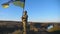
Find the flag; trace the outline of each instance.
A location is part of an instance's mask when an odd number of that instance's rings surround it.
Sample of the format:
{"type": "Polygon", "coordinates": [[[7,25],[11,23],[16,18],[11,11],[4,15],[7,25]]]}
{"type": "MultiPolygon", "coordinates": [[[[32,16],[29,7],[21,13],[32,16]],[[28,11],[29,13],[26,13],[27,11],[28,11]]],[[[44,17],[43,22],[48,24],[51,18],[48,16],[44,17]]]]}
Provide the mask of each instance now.
{"type": "Polygon", "coordinates": [[[3,8],[8,8],[9,6],[9,4],[7,3],[5,3],[3,4],[2,5],[3,8]]]}
{"type": "Polygon", "coordinates": [[[19,6],[23,8],[24,8],[25,4],[25,0],[16,0],[12,3],[16,6],[19,6]]]}

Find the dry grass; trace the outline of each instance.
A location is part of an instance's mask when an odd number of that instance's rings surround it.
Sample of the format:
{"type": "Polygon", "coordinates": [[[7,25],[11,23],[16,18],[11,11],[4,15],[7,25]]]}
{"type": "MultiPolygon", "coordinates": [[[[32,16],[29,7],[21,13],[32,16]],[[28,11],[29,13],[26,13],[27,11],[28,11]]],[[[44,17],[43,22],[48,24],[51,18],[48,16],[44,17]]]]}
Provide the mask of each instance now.
{"type": "Polygon", "coordinates": [[[13,34],[22,34],[22,31],[21,30],[17,30],[12,33],[13,34]]]}

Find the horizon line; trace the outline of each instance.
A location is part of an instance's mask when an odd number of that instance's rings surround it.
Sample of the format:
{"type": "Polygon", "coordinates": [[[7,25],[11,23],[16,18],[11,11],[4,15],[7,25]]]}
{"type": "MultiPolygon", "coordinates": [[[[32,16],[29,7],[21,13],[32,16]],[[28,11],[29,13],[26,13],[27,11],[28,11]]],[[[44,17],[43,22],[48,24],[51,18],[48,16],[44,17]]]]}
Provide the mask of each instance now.
{"type": "MultiPolygon", "coordinates": [[[[14,21],[23,22],[20,20],[21,21],[18,20],[0,20],[1,21],[14,21]]],[[[42,21],[42,23],[60,23],[58,22],[51,22],[53,21],[46,22],[42,21]]],[[[30,22],[38,22],[39,24],[39,21],[27,21],[30,22]]]]}

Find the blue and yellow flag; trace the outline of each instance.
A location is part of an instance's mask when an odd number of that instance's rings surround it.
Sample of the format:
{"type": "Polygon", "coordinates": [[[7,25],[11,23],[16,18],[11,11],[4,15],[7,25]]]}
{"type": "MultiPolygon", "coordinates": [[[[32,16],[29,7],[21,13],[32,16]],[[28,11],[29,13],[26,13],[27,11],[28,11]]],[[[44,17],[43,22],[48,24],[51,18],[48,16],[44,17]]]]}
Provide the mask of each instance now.
{"type": "Polygon", "coordinates": [[[25,0],[16,0],[12,3],[16,6],[19,6],[23,8],[24,8],[25,4],[25,0]]]}

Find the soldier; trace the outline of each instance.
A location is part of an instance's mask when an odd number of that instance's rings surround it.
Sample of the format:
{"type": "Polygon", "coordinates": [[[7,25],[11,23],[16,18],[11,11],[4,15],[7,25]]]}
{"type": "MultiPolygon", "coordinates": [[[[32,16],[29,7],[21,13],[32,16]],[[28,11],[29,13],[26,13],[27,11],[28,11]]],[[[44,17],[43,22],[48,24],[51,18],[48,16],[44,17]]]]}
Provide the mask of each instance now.
{"type": "Polygon", "coordinates": [[[26,34],[27,30],[27,20],[28,18],[27,11],[24,11],[23,14],[22,18],[23,28],[23,34],[26,34]]]}

